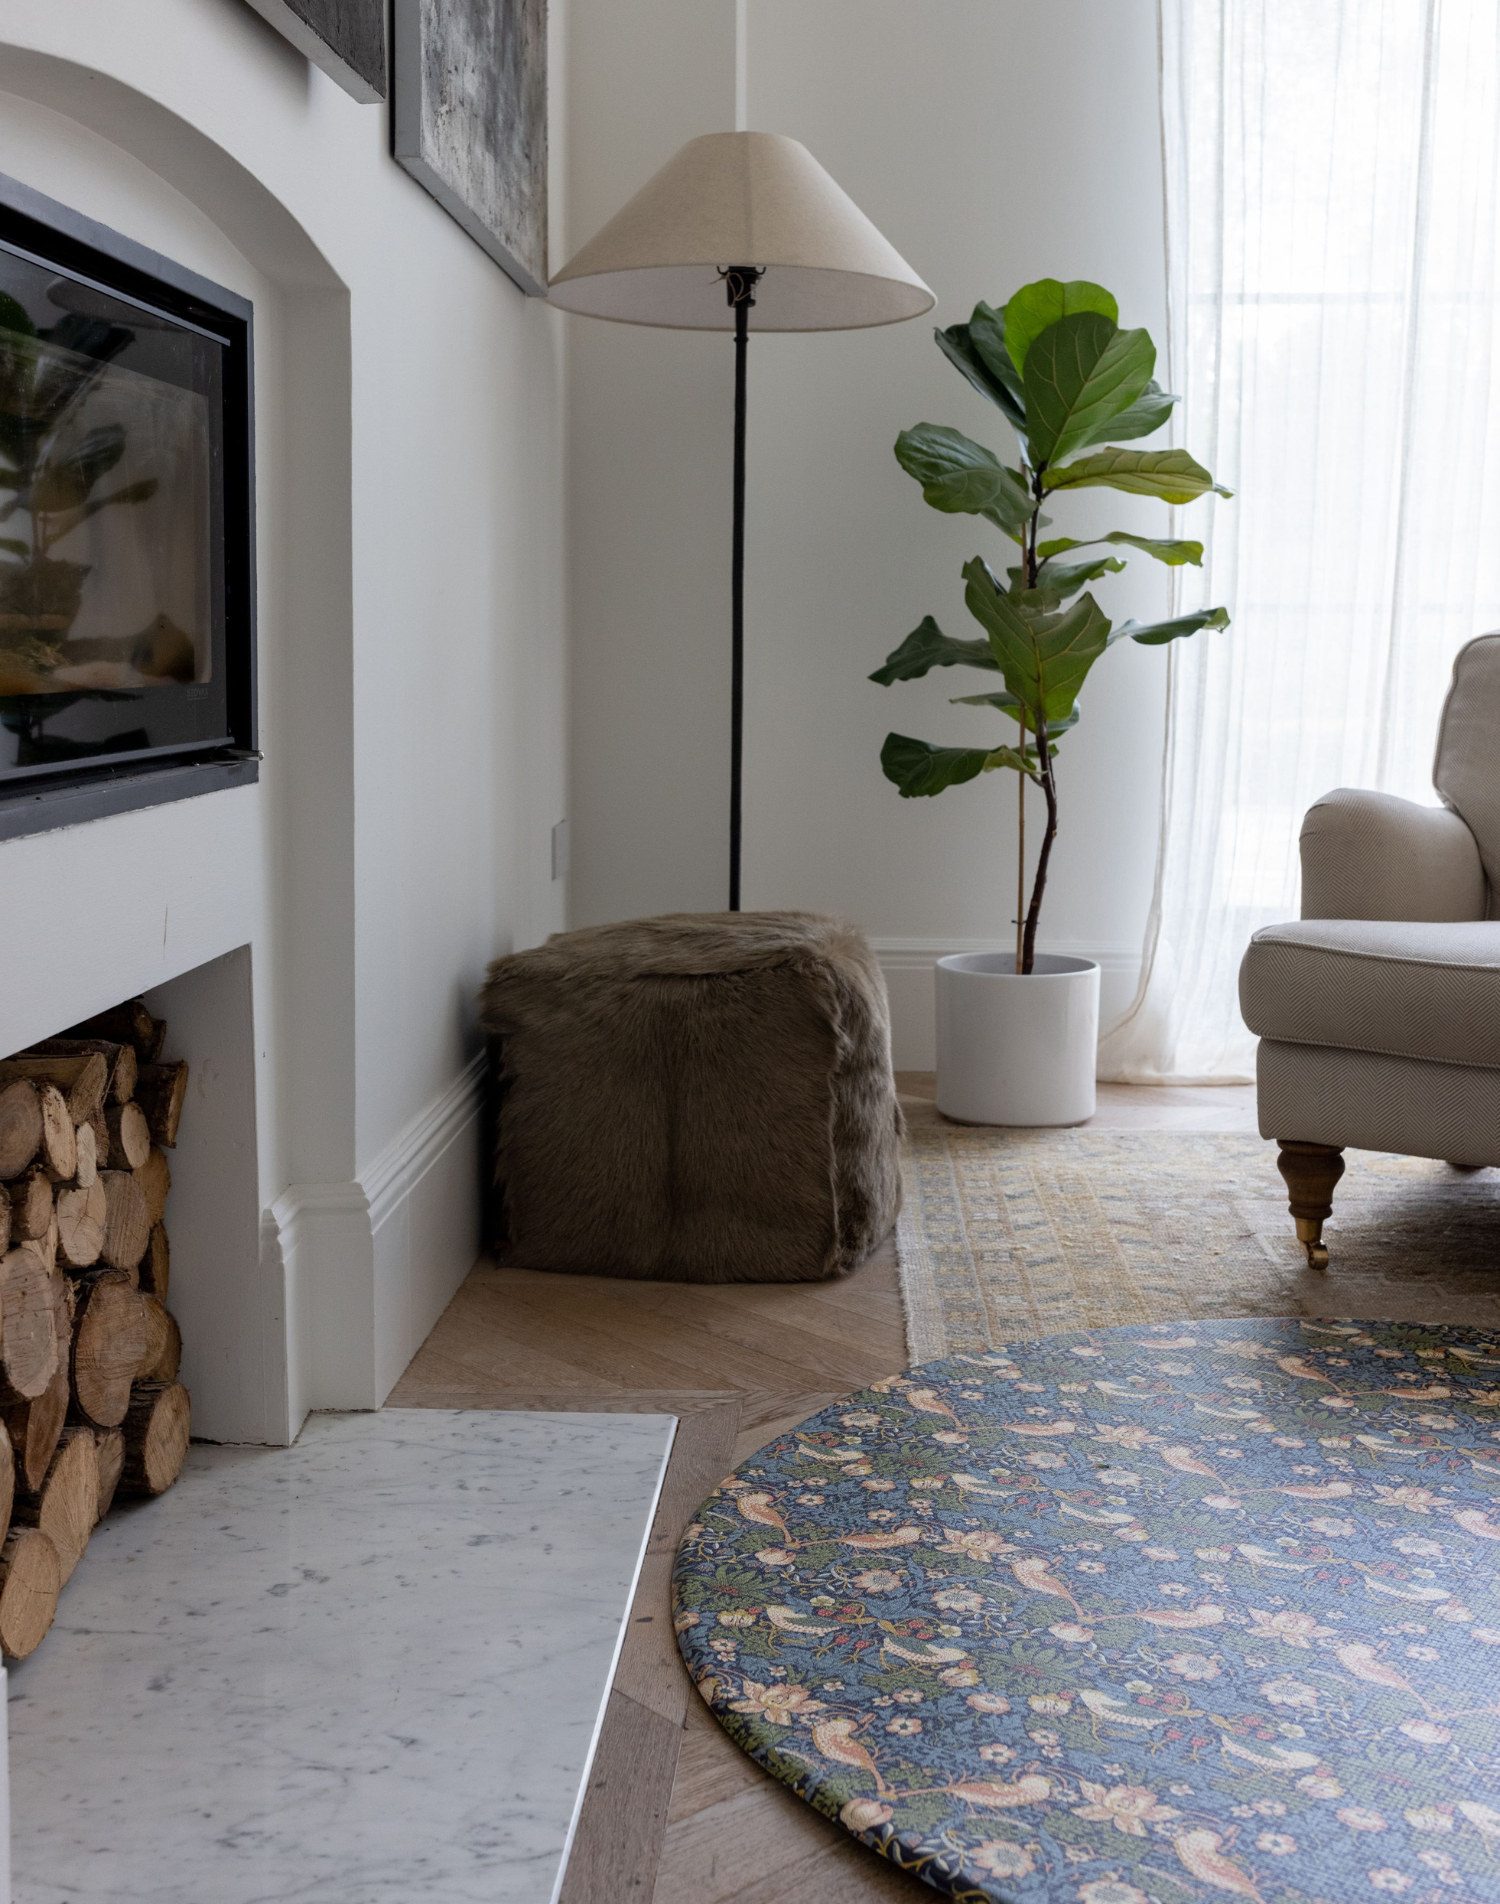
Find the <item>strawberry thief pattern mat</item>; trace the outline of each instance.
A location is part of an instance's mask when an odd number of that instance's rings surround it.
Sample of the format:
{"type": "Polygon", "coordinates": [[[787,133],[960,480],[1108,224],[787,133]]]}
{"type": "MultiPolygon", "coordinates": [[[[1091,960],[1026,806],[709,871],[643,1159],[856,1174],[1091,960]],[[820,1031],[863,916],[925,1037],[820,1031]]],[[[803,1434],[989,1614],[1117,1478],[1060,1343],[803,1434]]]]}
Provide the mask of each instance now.
{"type": "Polygon", "coordinates": [[[705,1502],[679,1550],[674,1591],[680,1647],[702,1696],[738,1745],[801,1797],[897,1865],[953,1898],[1014,1904],[1348,1904],[1386,1894],[1416,1904],[1500,1898],[1500,1342],[1458,1327],[1257,1318],[1077,1332],[921,1365],[826,1409],[752,1457],[705,1502]]]}

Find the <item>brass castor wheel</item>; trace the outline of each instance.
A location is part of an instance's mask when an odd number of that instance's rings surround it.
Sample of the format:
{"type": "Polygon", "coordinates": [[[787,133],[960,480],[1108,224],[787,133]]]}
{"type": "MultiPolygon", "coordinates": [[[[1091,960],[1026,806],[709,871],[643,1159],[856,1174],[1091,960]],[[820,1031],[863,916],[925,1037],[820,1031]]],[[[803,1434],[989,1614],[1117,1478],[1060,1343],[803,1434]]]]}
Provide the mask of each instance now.
{"type": "Polygon", "coordinates": [[[1340,1148],[1306,1141],[1279,1139],[1277,1165],[1289,1191],[1289,1210],[1294,1220],[1297,1239],[1303,1245],[1310,1269],[1326,1271],[1329,1265],[1329,1252],[1322,1240],[1323,1223],[1332,1213],[1331,1195],[1346,1168],[1340,1148]]]}

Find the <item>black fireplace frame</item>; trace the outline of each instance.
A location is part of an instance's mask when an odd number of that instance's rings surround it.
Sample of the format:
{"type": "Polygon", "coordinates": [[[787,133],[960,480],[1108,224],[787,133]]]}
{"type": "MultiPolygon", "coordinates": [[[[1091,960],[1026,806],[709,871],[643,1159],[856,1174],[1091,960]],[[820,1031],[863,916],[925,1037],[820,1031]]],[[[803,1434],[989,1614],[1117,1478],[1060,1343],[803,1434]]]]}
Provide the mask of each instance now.
{"type": "Polygon", "coordinates": [[[172,757],[111,765],[108,756],[0,791],[0,841],[257,782],[259,766],[257,708],[253,309],[252,302],[4,174],[0,174],[0,237],[113,291],[225,338],[223,448],[227,722],[230,742],[183,749],[172,757]]]}

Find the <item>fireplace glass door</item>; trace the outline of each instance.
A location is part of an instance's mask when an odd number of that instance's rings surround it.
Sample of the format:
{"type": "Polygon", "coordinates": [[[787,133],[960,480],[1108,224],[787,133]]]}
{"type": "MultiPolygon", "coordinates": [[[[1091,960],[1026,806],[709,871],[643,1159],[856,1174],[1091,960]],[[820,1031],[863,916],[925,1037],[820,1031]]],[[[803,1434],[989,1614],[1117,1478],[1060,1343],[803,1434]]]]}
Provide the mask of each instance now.
{"type": "Polygon", "coordinates": [[[235,746],[228,646],[233,616],[233,536],[225,532],[233,479],[226,483],[226,382],[243,382],[244,369],[232,359],[245,340],[181,297],[156,302],[35,249],[35,233],[0,229],[0,791],[96,769],[144,768],[235,746]]]}

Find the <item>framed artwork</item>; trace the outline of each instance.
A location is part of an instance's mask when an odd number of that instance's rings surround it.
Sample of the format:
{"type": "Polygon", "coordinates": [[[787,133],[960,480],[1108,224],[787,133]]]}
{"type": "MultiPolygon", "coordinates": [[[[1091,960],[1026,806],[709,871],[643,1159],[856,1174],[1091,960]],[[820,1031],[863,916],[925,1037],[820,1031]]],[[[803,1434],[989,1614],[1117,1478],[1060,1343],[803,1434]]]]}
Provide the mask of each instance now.
{"type": "Polygon", "coordinates": [[[386,0],[247,0],[249,4],[306,57],[363,104],[383,100],[387,93],[386,0]]]}
{"type": "Polygon", "coordinates": [[[547,0],[394,0],[394,157],[525,292],[544,297],[547,286],[547,0]]]}

